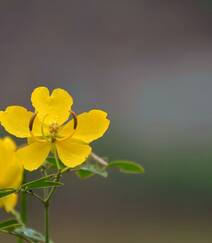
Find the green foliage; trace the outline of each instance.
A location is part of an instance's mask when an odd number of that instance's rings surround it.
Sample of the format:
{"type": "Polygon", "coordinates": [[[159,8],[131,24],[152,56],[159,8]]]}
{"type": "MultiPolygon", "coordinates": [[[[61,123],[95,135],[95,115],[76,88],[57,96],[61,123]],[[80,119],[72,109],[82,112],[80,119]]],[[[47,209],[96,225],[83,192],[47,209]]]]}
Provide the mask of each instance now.
{"type": "Polygon", "coordinates": [[[0,189],[0,198],[7,196],[17,191],[14,189],[0,189]]]}
{"type": "MultiPolygon", "coordinates": [[[[57,166],[55,158],[50,156],[50,158],[49,156],[46,160],[47,164],[48,162],[52,167],[57,168],[57,166]]],[[[58,160],[60,167],[61,168],[65,168],[64,164],[58,159],[58,160]]]]}
{"type": "MultiPolygon", "coordinates": [[[[26,240],[27,242],[38,243],[44,243],[45,241],[45,237],[40,233],[33,229],[29,228],[27,228],[19,224],[17,220],[13,219],[5,221],[4,221],[0,223],[0,230],[2,233],[6,233],[17,237],[26,240]]],[[[53,243],[51,240],[49,243],[53,243]]]]}
{"type": "MultiPolygon", "coordinates": [[[[79,178],[84,180],[92,177],[96,175],[106,178],[108,177],[108,169],[118,169],[120,172],[130,174],[140,174],[144,173],[144,169],[141,165],[137,163],[132,161],[122,160],[114,160],[109,163],[100,157],[96,155],[89,159],[86,163],[79,167],[72,169],[65,167],[60,161],[60,170],[57,169],[57,167],[55,158],[49,157],[44,165],[41,170],[41,173],[53,173],[35,180],[23,184],[17,189],[0,189],[0,198],[9,195],[13,193],[20,193],[18,192],[28,193],[40,200],[46,207],[47,199],[49,200],[57,187],[64,185],[60,181],[61,175],[66,172],[74,172],[79,178]],[[48,194],[44,198],[39,195],[41,194],[32,193],[32,189],[42,189],[48,194]],[[57,170],[57,174],[55,171],[57,170]]],[[[46,242],[54,243],[48,239],[38,232],[33,229],[25,227],[22,216],[21,218],[18,212],[14,211],[13,214],[16,219],[10,219],[6,221],[0,222],[0,232],[6,233],[17,237],[23,240],[19,242],[43,243],[46,242]]]]}
{"type": "Polygon", "coordinates": [[[16,228],[13,233],[15,235],[21,238],[26,239],[29,241],[31,241],[35,243],[45,242],[45,238],[42,234],[38,232],[33,229],[24,227],[19,227],[21,228],[16,228]]]}
{"type": "Polygon", "coordinates": [[[19,222],[15,219],[11,219],[4,221],[0,222],[0,228],[1,232],[3,230],[10,231],[17,227],[20,227],[21,226],[19,222]]]}
{"type": "Polygon", "coordinates": [[[76,175],[81,179],[89,179],[89,178],[94,176],[95,174],[93,172],[86,170],[81,169],[77,171],[76,170],[76,175]]]}
{"type": "Polygon", "coordinates": [[[105,170],[106,169],[101,167],[97,164],[93,164],[89,163],[88,165],[88,163],[84,165],[80,167],[81,168],[77,171],[76,172],[77,176],[81,179],[87,179],[95,175],[98,175],[104,177],[105,179],[108,175],[107,171],[105,170]]]}
{"type": "Polygon", "coordinates": [[[107,113],[101,110],[92,110],[79,116],[71,108],[73,102],[71,97],[68,92],[62,89],[55,89],[50,93],[47,87],[39,86],[32,94],[32,104],[35,110],[30,112],[23,107],[17,106],[10,106],[5,111],[1,111],[1,124],[7,131],[16,136],[24,138],[27,137],[28,142],[22,147],[16,147],[13,141],[9,138],[0,140],[4,149],[0,159],[8,166],[1,166],[1,173],[4,174],[3,185],[4,189],[0,189],[0,198],[4,198],[0,201],[0,206],[13,215],[14,219],[10,219],[6,221],[0,222],[0,231],[17,237],[19,242],[22,243],[26,241],[30,243],[51,243],[49,229],[49,209],[53,195],[58,187],[64,184],[60,182],[64,172],[72,172],[82,179],[87,179],[95,175],[107,178],[108,174],[107,170],[111,168],[115,168],[124,173],[139,174],[144,173],[144,169],[137,163],[130,161],[112,161],[109,165],[107,160],[93,153],[88,146],[90,142],[99,138],[105,133],[109,126],[110,121],[107,117],[107,113]],[[27,221],[27,201],[25,197],[29,195],[39,201],[44,206],[44,236],[33,229],[26,227],[27,221]],[[24,169],[33,171],[40,168],[41,178],[27,182],[24,169]],[[21,194],[21,213],[15,210],[16,202],[16,197],[10,201],[7,196],[14,193],[21,194]],[[34,189],[43,189],[38,192],[34,192],[34,189]],[[18,178],[23,181],[17,181],[18,178]]]}
{"type": "Polygon", "coordinates": [[[104,177],[105,179],[108,175],[107,169],[114,168],[118,169],[120,172],[130,174],[142,174],[144,173],[144,169],[141,165],[137,163],[132,161],[122,160],[116,160],[111,162],[106,166],[100,166],[99,164],[95,163],[88,163],[80,167],[80,169],[76,171],[76,175],[81,179],[88,179],[94,176],[94,175],[98,175],[104,177]]]}
{"type": "Polygon", "coordinates": [[[120,172],[130,174],[142,174],[144,173],[144,169],[141,165],[137,163],[132,161],[122,160],[116,160],[111,162],[110,162],[107,167],[108,168],[116,168],[120,170],[120,172]]]}
{"type": "Polygon", "coordinates": [[[52,181],[51,179],[55,177],[55,175],[48,175],[50,176],[43,177],[39,179],[35,180],[32,181],[21,185],[21,188],[24,190],[38,189],[52,187],[62,186],[63,184],[64,183],[52,181]]]}

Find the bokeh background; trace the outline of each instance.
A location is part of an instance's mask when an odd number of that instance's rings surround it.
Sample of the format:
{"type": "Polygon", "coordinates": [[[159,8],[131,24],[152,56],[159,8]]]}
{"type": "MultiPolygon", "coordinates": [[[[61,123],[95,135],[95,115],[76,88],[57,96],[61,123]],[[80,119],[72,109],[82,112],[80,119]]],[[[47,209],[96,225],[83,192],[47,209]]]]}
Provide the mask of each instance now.
{"type": "MultiPolygon", "coordinates": [[[[62,87],[70,91],[75,100],[74,109],[79,112],[94,108],[101,108],[109,112],[112,127],[104,138],[94,144],[94,149],[100,156],[107,156],[111,159],[129,159],[137,161],[143,165],[146,171],[143,176],[128,176],[113,172],[107,180],[98,177],[82,182],[73,175],[66,175],[64,179],[66,185],[64,190],[59,189],[51,210],[52,225],[51,229],[52,237],[59,243],[197,243],[208,243],[212,242],[212,75],[212,2],[208,0],[174,0],[170,1],[126,0],[118,0],[26,1],[0,1],[0,108],[3,109],[10,104],[26,105],[30,109],[30,94],[32,89],[40,85],[46,85],[50,88],[62,87]]],[[[43,216],[39,203],[30,200],[30,226],[42,229],[43,216]]],[[[15,242],[14,238],[0,235],[0,242],[9,243],[15,242]]],[[[6,217],[1,210],[0,218],[6,217]]]]}

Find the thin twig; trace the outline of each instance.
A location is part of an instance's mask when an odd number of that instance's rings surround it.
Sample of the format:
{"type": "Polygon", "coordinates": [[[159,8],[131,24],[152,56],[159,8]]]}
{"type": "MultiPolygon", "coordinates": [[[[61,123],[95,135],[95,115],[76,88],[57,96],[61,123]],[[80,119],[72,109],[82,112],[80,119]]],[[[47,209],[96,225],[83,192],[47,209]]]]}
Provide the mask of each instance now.
{"type": "MultiPolygon", "coordinates": [[[[43,203],[45,208],[45,243],[49,243],[49,209],[50,201],[53,195],[56,190],[57,187],[56,186],[52,188],[43,203]]],[[[55,149],[54,154],[55,159],[58,169],[58,170],[55,180],[53,181],[58,182],[59,182],[62,175],[61,169],[59,163],[58,154],[57,156],[57,152],[55,149]]]]}
{"type": "Polygon", "coordinates": [[[106,162],[105,160],[94,153],[92,152],[90,155],[95,161],[104,166],[107,166],[108,164],[107,160],[106,162]]]}
{"type": "Polygon", "coordinates": [[[12,208],[11,213],[15,218],[20,225],[23,226],[25,225],[22,219],[20,213],[19,215],[19,211],[18,213],[14,208],[13,210],[12,208]]]}
{"type": "Polygon", "coordinates": [[[31,190],[26,190],[25,192],[29,194],[37,199],[43,203],[44,203],[44,199],[37,194],[35,193],[31,190]]]}
{"type": "MultiPolygon", "coordinates": [[[[47,203],[49,202],[57,187],[56,185],[55,187],[54,187],[50,190],[49,194],[45,200],[46,204],[47,203]]],[[[55,179],[55,182],[59,182],[61,175],[61,170],[58,170],[58,172],[55,179]]]]}

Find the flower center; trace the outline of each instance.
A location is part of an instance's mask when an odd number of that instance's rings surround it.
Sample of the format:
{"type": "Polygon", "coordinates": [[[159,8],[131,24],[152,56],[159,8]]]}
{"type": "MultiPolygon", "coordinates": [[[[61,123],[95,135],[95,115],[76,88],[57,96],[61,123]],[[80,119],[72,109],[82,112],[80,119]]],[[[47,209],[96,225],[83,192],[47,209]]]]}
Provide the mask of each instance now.
{"type": "Polygon", "coordinates": [[[74,121],[73,125],[74,131],[72,130],[67,136],[63,137],[59,136],[58,134],[59,130],[61,127],[58,123],[54,122],[50,125],[48,126],[48,130],[49,134],[45,134],[44,123],[46,117],[44,118],[42,123],[41,126],[42,138],[36,137],[33,133],[33,127],[35,120],[36,116],[37,118],[37,113],[33,114],[33,115],[30,120],[29,125],[29,130],[32,137],[35,141],[44,143],[47,141],[53,143],[55,143],[56,140],[63,141],[68,139],[73,136],[77,128],[78,124],[77,116],[75,112],[73,111],[70,112],[70,113],[73,117],[73,121],[74,121]]]}
{"type": "Polygon", "coordinates": [[[52,123],[49,127],[49,131],[51,135],[55,136],[57,134],[60,127],[58,123],[52,123]]]}

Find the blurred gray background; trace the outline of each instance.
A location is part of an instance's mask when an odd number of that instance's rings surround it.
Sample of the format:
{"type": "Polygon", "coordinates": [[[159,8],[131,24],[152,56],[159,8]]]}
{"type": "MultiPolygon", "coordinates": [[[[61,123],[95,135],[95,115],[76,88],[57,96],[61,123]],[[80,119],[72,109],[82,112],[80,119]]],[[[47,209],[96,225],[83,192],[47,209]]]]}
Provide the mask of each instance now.
{"type": "MultiPolygon", "coordinates": [[[[212,149],[212,35],[212,0],[180,1],[115,0],[31,1],[0,1],[0,67],[1,78],[0,95],[0,108],[15,104],[24,105],[30,108],[30,96],[32,89],[40,85],[47,85],[50,89],[59,87],[67,89],[74,98],[74,110],[79,112],[95,108],[100,108],[108,111],[111,121],[111,127],[106,136],[93,145],[97,154],[114,159],[124,158],[137,161],[145,167],[146,173],[142,176],[127,176],[113,172],[107,180],[98,177],[82,182],[73,175],[66,175],[64,179],[66,185],[64,190],[59,189],[51,211],[52,225],[51,232],[55,242],[64,243],[177,243],[212,243],[212,149]]],[[[30,226],[42,229],[42,210],[39,204],[30,200],[30,226]]],[[[13,243],[16,239],[0,235],[0,242],[13,243]]],[[[6,217],[1,210],[0,217],[6,217]]]]}

